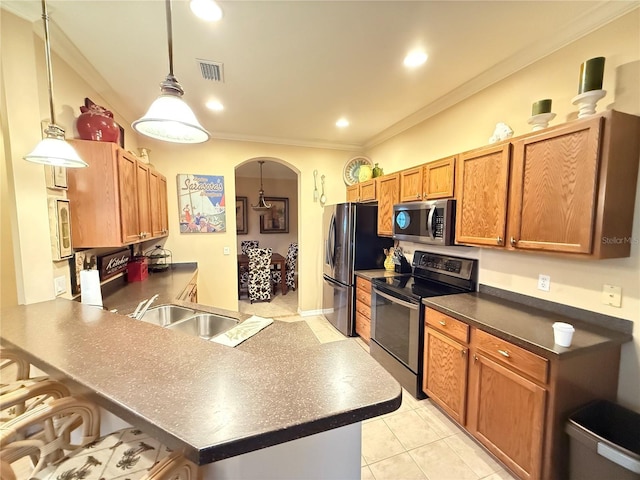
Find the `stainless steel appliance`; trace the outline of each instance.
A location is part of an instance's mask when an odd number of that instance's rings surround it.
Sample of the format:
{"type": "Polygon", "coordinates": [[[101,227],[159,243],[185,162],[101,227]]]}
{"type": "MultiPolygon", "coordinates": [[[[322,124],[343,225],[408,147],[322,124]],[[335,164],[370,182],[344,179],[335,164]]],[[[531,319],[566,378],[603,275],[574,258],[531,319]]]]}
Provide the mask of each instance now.
{"type": "Polygon", "coordinates": [[[393,206],[393,239],[439,245],[452,245],[454,241],[455,219],[455,199],[419,202],[412,202],[397,204],[393,206]]]}
{"type": "Polygon", "coordinates": [[[421,299],[429,297],[471,292],[476,290],[477,276],[477,260],[448,256],[416,250],[412,261],[413,273],[391,277],[373,278],[372,284],[371,332],[370,353],[383,366],[416,398],[425,398],[422,391],[424,335],[424,307],[421,299]]]}
{"type": "Polygon", "coordinates": [[[354,336],[354,320],[355,270],[361,270],[382,268],[385,257],[383,250],[393,245],[393,239],[377,236],[377,205],[350,203],[324,206],[323,231],[325,246],[323,269],[323,314],[343,335],[354,336]]]}

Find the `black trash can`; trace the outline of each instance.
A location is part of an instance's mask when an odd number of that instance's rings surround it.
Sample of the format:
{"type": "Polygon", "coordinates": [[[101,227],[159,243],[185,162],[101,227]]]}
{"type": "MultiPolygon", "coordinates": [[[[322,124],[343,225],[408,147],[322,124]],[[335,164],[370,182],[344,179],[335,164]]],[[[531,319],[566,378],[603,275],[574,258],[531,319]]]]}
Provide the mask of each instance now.
{"type": "Polygon", "coordinates": [[[569,471],[571,480],[640,480],[640,414],[608,401],[597,401],[586,406],[572,414],[566,424],[565,430],[570,437],[570,454],[569,471]]]}

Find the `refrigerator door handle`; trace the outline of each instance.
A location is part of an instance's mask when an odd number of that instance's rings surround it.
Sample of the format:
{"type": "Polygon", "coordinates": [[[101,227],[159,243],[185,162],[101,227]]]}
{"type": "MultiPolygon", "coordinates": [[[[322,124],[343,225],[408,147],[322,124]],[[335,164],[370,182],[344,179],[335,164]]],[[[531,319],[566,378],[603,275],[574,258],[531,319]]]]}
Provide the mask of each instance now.
{"type": "Polygon", "coordinates": [[[329,238],[327,240],[327,256],[328,262],[331,268],[335,268],[335,237],[336,233],[335,222],[335,214],[332,214],[330,222],[329,234],[329,238]]]}

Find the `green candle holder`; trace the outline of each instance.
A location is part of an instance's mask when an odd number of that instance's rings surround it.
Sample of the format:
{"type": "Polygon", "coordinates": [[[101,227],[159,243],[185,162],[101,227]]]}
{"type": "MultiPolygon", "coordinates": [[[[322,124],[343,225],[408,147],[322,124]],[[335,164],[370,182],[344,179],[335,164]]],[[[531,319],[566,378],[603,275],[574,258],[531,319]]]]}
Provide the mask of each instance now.
{"type": "Polygon", "coordinates": [[[590,59],[581,64],[580,71],[580,77],[578,95],[589,91],[602,90],[605,60],[605,57],[596,57],[591,59],[590,59]]]}

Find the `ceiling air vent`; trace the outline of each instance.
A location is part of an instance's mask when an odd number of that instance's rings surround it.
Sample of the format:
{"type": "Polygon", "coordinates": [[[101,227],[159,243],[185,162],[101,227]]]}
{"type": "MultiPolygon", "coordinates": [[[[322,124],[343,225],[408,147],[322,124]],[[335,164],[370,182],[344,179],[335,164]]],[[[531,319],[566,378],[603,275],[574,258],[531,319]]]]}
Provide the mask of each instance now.
{"type": "Polygon", "coordinates": [[[206,60],[196,59],[199,66],[202,77],[206,80],[209,80],[215,82],[223,82],[223,64],[219,62],[215,62],[206,60]]]}

